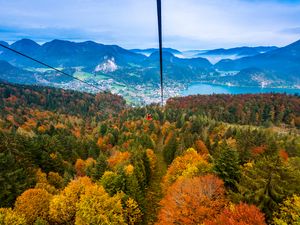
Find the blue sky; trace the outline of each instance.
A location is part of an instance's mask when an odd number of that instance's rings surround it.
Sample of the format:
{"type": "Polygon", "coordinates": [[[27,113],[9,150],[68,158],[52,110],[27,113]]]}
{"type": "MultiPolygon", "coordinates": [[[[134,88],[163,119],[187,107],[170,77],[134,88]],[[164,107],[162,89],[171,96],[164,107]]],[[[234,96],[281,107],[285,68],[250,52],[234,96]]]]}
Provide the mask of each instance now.
{"type": "MultiPolygon", "coordinates": [[[[22,38],[30,38],[41,43],[54,39],[63,39],[77,41],[91,40],[106,44],[117,44],[126,48],[138,48],[157,47],[156,0],[32,0],[0,0],[0,40],[12,42],[22,38]]],[[[163,8],[163,34],[164,46],[177,48],[182,50],[189,49],[207,49],[223,47],[227,48],[231,47],[242,46],[272,45],[283,46],[300,39],[300,1],[284,0],[162,0],[163,8]]]]}

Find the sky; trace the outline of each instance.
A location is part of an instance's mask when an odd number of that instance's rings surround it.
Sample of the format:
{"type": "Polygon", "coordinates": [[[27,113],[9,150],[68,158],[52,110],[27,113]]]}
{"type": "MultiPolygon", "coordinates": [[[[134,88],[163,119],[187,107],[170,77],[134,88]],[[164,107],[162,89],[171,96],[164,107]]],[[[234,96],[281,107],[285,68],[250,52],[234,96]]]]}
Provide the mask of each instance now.
{"type": "MultiPolygon", "coordinates": [[[[0,0],[0,40],[11,42],[24,38],[29,38],[40,43],[46,42],[55,39],[59,39],[75,41],[85,41],[90,40],[105,44],[116,44],[128,49],[158,47],[157,28],[156,0],[31,0],[0,0]]],[[[163,46],[183,50],[200,49],[227,48],[241,46],[254,46],[269,45],[284,46],[300,39],[300,0],[166,0],[162,0],[163,38],[163,46]]]]}

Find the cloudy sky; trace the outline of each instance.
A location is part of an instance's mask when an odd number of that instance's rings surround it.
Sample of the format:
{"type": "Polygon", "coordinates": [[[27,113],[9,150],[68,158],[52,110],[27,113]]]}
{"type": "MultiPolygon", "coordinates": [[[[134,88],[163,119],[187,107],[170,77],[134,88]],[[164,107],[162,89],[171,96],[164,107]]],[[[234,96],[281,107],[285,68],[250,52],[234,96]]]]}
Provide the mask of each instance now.
{"type": "MultiPolygon", "coordinates": [[[[157,33],[156,0],[20,0],[0,0],[0,40],[12,42],[22,38],[30,38],[41,43],[54,39],[63,39],[77,41],[91,40],[106,44],[117,44],[126,48],[138,48],[157,47],[157,33]]],[[[164,46],[177,48],[182,50],[191,49],[207,49],[223,47],[270,45],[283,46],[300,39],[300,0],[166,0],[162,0],[163,8],[163,34],[164,46]]]]}

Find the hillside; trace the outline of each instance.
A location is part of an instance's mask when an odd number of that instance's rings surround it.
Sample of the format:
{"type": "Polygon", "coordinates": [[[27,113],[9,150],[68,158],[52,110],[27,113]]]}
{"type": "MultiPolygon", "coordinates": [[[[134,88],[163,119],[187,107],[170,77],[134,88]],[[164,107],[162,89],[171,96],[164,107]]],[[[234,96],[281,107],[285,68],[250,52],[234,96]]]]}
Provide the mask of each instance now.
{"type": "MultiPolygon", "coordinates": [[[[77,67],[82,66],[95,68],[96,66],[107,58],[114,57],[117,63],[121,65],[125,64],[138,62],[144,59],[143,55],[136,54],[115,45],[106,45],[100,44],[90,41],[79,43],[61,40],[54,40],[40,45],[33,41],[28,39],[23,39],[12,44],[10,47],[16,50],[50,64],[55,67],[77,67]]],[[[18,66],[25,67],[39,67],[40,65],[18,56],[6,49],[0,56],[0,59],[3,59],[18,66]]]]}
{"type": "MultiPolygon", "coordinates": [[[[239,71],[242,73],[251,75],[253,72],[247,69],[253,68],[258,69],[263,73],[265,77],[269,79],[271,83],[278,83],[282,85],[282,80],[283,83],[298,84],[299,82],[299,76],[300,66],[299,62],[300,58],[300,40],[284,47],[273,50],[266,53],[253,56],[245,57],[240,59],[234,60],[225,60],[218,62],[215,66],[217,69],[225,71],[233,71],[231,70],[239,71]]],[[[234,80],[234,78],[231,79],[234,80]]]]}
{"type": "Polygon", "coordinates": [[[29,225],[34,224],[157,224],[228,224],[228,219],[235,224],[243,223],[252,225],[277,224],[278,220],[291,224],[294,220],[289,216],[295,213],[300,192],[300,175],[299,96],[279,94],[251,95],[227,95],[193,96],[170,99],[164,109],[156,105],[138,108],[126,106],[124,101],[121,97],[107,93],[91,94],[52,88],[5,84],[1,83],[0,88],[0,206],[0,223],[29,225]],[[145,120],[146,113],[152,113],[153,120],[145,120]]]}
{"type": "Polygon", "coordinates": [[[272,94],[262,94],[228,95],[199,95],[174,98],[168,99],[166,107],[167,109],[189,111],[194,113],[201,114],[208,116],[216,120],[232,123],[247,124],[259,125],[274,124],[279,125],[283,123],[293,125],[300,126],[300,97],[283,94],[270,93],[272,94]]]}
{"type": "Polygon", "coordinates": [[[245,56],[251,56],[260,54],[264,53],[277,49],[277,47],[273,46],[267,47],[269,46],[260,46],[258,47],[241,47],[225,49],[224,48],[209,50],[202,53],[198,53],[197,56],[201,57],[203,55],[234,55],[242,57],[245,56]]]}
{"type": "MultiPolygon", "coordinates": [[[[3,44],[51,65],[77,78],[98,86],[102,90],[108,90],[124,97],[130,104],[141,105],[157,102],[159,98],[159,55],[157,49],[146,49],[147,57],[145,52],[139,53],[140,49],[128,50],[116,45],[106,45],[90,41],[82,42],[76,42],[60,40],[54,40],[41,45],[29,39],[22,39],[10,45],[3,44]]],[[[282,48],[270,47],[240,47],[228,49],[219,49],[202,51],[197,56],[183,57],[185,53],[171,48],[164,48],[163,54],[164,78],[166,98],[177,96],[193,82],[202,82],[232,86],[292,88],[299,89],[299,45],[299,41],[282,48]],[[216,64],[212,63],[210,57],[221,57],[226,57],[216,64]]],[[[40,65],[3,48],[0,53],[0,79],[9,82],[24,84],[34,84],[95,93],[94,89],[84,85],[80,85],[72,79],[40,65]]],[[[200,51],[189,51],[189,55],[193,53],[200,51]]]]}
{"type": "Polygon", "coordinates": [[[32,72],[21,69],[14,66],[5,61],[1,60],[0,61],[0,79],[11,83],[18,83],[33,84],[37,84],[38,82],[36,78],[32,72]]]}
{"type": "Polygon", "coordinates": [[[48,111],[60,114],[65,114],[83,117],[87,117],[91,116],[103,119],[110,115],[115,115],[125,108],[125,101],[122,97],[108,93],[100,93],[96,95],[87,93],[82,93],[75,91],[71,91],[60,89],[35,86],[12,85],[10,84],[0,83],[0,90],[1,88],[0,98],[1,114],[4,118],[12,112],[21,112],[24,110],[28,110],[35,109],[41,111],[48,111]]]}

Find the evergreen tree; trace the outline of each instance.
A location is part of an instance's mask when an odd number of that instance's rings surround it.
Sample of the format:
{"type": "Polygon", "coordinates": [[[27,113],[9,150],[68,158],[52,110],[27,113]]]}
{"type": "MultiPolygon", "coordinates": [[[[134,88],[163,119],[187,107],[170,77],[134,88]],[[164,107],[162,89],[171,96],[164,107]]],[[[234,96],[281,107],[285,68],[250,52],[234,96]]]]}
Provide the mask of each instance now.
{"type": "Polygon", "coordinates": [[[101,136],[104,136],[106,134],[107,130],[107,124],[106,123],[102,123],[100,127],[100,132],[101,136]]]}
{"type": "Polygon", "coordinates": [[[120,171],[117,173],[112,172],[110,171],[106,171],[103,175],[100,181],[100,182],[107,192],[112,196],[117,193],[122,191],[125,192],[126,186],[126,181],[124,171],[120,171]]]}
{"type": "Polygon", "coordinates": [[[19,136],[16,140],[12,135],[7,135],[0,132],[0,207],[12,206],[17,196],[19,195],[33,184],[34,177],[33,172],[31,167],[32,163],[29,158],[30,156],[26,147],[19,142],[19,136]]]}
{"type": "Polygon", "coordinates": [[[14,158],[10,153],[8,154],[0,153],[0,205],[1,207],[10,206],[14,203],[15,199],[25,190],[28,188],[31,182],[28,174],[26,170],[20,166],[18,164],[14,158]]]}
{"type": "Polygon", "coordinates": [[[251,163],[245,166],[244,170],[242,173],[240,181],[237,185],[238,192],[232,195],[237,202],[241,201],[257,205],[266,215],[268,219],[270,219],[273,211],[277,208],[278,204],[286,197],[292,194],[300,191],[300,179],[299,172],[289,164],[284,164],[279,157],[265,157],[257,161],[253,166],[251,163]]]}
{"type": "Polygon", "coordinates": [[[154,144],[150,137],[148,136],[150,135],[144,134],[142,136],[138,138],[138,142],[146,149],[152,149],[154,148],[154,144]]]}
{"type": "Polygon", "coordinates": [[[93,168],[92,175],[93,180],[100,180],[105,171],[108,169],[107,157],[102,153],[100,153],[99,157],[97,159],[95,167],[93,168]]]}
{"type": "Polygon", "coordinates": [[[240,176],[240,172],[239,159],[238,153],[224,142],[220,145],[221,151],[219,157],[215,160],[213,169],[216,174],[221,178],[222,178],[226,186],[231,187],[229,188],[234,188],[236,183],[238,180],[240,176]]]}
{"type": "Polygon", "coordinates": [[[175,153],[177,149],[178,143],[177,145],[176,135],[174,134],[172,134],[172,136],[168,142],[168,144],[167,142],[163,150],[164,161],[165,160],[167,164],[171,164],[174,158],[175,154],[175,153]]]}
{"type": "Polygon", "coordinates": [[[139,205],[143,205],[144,203],[144,198],[141,187],[140,186],[136,176],[133,172],[132,174],[128,174],[126,177],[126,189],[125,193],[131,197],[139,203],[139,205]]]}

